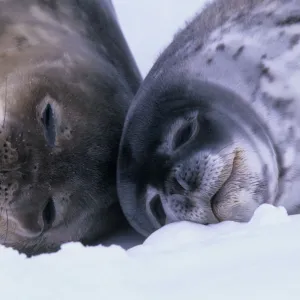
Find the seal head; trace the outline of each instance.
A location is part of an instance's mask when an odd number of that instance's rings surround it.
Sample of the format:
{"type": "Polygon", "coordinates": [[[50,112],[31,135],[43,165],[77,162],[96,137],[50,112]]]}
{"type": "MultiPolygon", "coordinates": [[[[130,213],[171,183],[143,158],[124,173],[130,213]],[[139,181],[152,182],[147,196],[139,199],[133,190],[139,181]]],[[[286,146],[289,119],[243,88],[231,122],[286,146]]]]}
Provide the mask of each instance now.
{"type": "Polygon", "coordinates": [[[215,84],[198,80],[185,79],[183,73],[175,79],[176,74],[171,74],[155,82],[155,86],[138,93],[134,111],[130,111],[123,133],[119,158],[118,186],[121,204],[130,223],[142,234],[147,235],[169,222],[187,220],[204,224],[215,223],[224,220],[246,221],[250,219],[256,208],[268,199],[273,199],[276,193],[278,171],[275,151],[267,130],[252,109],[234,92],[215,84]]]}
{"type": "Polygon", "coordinates": [[[300,161],[298,157],[300,136],[300,100],[298,87],[300,66],[298,62],[300,57],[299,29],[300,4],[295,1],[274,0],[270,1],[252,0],[217,0],[210,4],[176,36],[173,41],[161,55],[143,82],[127,115],[120,145],[118,165],[118,191],[123,211],[134,228],[146,236],[168,222],[187,220],[204,224],[215,223],[223,220],[248,221],[257,207],[263,203],[284,206],[290,214],[299,212],[299,187],[300,161]]]}
{"type": "Polygon", "coordinates": [[[72,1],[23,1],[14,0],[0,2],[0,22],[4,25],[0,34],[0,126],[0,242],[28,255],[56,251],[63,242],[80,241],[87,245],[93,243],[116,228],[124,218],[117,200],[116,181],[116,165],[119,142],[126,113],[130,102],[140,82],[140,75],[120,29],[113,9],[109,1],[72,1]]]}

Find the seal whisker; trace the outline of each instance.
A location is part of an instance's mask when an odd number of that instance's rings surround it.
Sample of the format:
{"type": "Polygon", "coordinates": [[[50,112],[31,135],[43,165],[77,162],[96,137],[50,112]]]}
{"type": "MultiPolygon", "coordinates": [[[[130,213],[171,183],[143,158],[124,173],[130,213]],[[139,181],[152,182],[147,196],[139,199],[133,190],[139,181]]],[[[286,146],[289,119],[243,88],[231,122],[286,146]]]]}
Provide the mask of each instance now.
{"type": "Polygon", "coordinates": [[[44,241],[43,238],[38,238],[40,239],[35,240],[34,245],[32,247],[32,252],[34,253],[38,252],[43,244],[44,241]]]}
{"type": "MultiPolygon", "coordinates": [[[[69,232],[69,226],[68,222],[64,219],[63,218],[63,223],[65,227],[67,232],[69,232]]],[[[68,240],[67,238],[68,241],[72,241],[72,236],[70,233],[68,236],[68,240]]]]}
{"type": "Polygon", "coordinates": [[[84,196],[83,199],[86,204],[86,205],[91,206],[99,206],[100,208],[101,204],[97,199],[95,199],[87,190],[86,193],[93,202],[93,204],[91,204],[89,200],[88,202],[87,200],[84,196]]]}

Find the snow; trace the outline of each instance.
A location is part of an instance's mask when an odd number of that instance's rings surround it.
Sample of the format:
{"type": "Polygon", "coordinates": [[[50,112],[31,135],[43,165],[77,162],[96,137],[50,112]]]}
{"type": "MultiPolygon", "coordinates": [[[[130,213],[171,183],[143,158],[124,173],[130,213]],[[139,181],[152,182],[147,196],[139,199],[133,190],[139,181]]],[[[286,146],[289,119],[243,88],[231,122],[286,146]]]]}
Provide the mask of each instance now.
{"type": "MultiPolygon", "coordinates": [[[[52,300],[103,299],[107,300],[126,299],[134,300],[219,299],[298,299],[300,292],[299,280],[300,276],[300,216],[288,216],[284,208],[278,208],[265,204],[258,208],[250,222],[246,224],[227,222],[207,226],[186,222],[174,223],[166,226],[154,233],[143,242],[143,238],[129,229],[125,229],[116,236],[106,241],[105,245],[120,243],[122,247],[114,245],[110,246],[84,247],[78,243],[65,244],[59,253],[42,255],[29,259],[13,250],[0,246],[0,298],[7,300],[52,300]]],[[[170,0],[114,0],[121,24],[144,77],[157,56],[170,41],[174,33],[202,7],[201,0],[178,1],[170,0]]]]}
{"type": "Polygon", "coordinates": [[[84,247],[78,243],[71,243],[64,246],[59,253],[48,255],[42,255],[28,259],[14,251],[0,246],[0,266],[1,298],[10,300],[25,299],[35,300],[72,299],[128,299],[132,300],[181,299],[272,299],[298,299],[300,291],[299,281],[300,275],[300,241],[299,237],[300,227],[300,216],[288,216],[284,208],[276,208],[265,203],[256,212],[249,224],[229,222],[207,226],[186,222],[169,224],[151,235],[144,243],[126,251],[119,246],[103,247],[84,247]]]}

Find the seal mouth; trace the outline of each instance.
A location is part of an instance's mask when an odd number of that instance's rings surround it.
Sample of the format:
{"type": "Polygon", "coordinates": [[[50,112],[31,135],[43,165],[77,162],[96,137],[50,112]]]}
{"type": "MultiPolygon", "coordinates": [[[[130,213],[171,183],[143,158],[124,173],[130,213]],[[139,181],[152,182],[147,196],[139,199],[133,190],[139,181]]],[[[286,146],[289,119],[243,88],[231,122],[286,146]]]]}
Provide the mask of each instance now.
{"type": "Polygon", "coordinates": [[[227,181],[228,183],[229,178],[228,178],[219,190],[217,190],[215,194],[213,196],[210,201],[211,209],[211,211],[214,216],[218,222],[219,223],[223,221],[221,217],[219,216],[218,215],[217,210],[216,212],[217,196],[218,194],[223,188],[226,183],[227,181]]]}

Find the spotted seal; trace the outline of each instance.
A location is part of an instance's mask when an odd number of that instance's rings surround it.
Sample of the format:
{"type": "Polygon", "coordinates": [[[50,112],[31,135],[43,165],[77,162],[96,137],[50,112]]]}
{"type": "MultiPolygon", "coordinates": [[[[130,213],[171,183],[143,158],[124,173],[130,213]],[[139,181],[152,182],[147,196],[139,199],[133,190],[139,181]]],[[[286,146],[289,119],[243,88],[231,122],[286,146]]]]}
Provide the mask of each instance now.
{"type": "Polygon", "coordinates": [[[182,30],[176,34],[172,42],[162,53],[143,82],[127,115],[121,141],[118,163],[118,191],[123,211],[134,228],[146,236],[166,223],[186,220],[203,224],[209,224],[227,220],[247,222],[257,207],[263,203],[284,206],[290,215],[300,212],[300,67],[300,2],[291,0],[217,0],[210,3],[182,30]]]}
{"type": "Polygon", "coordinates": [[[0,243],[18,250],[28,255],[56,251],[63,242],[80,241],[85,244],[91,244],[117,227],[123,218],[117,197],[116,182],[116,165],[119,142],[126,113],[130,103],[141,81],[140,73],[122,32],[115,12],[110,0],[6,0],[0,2],[0,141],[0,243]]]}

